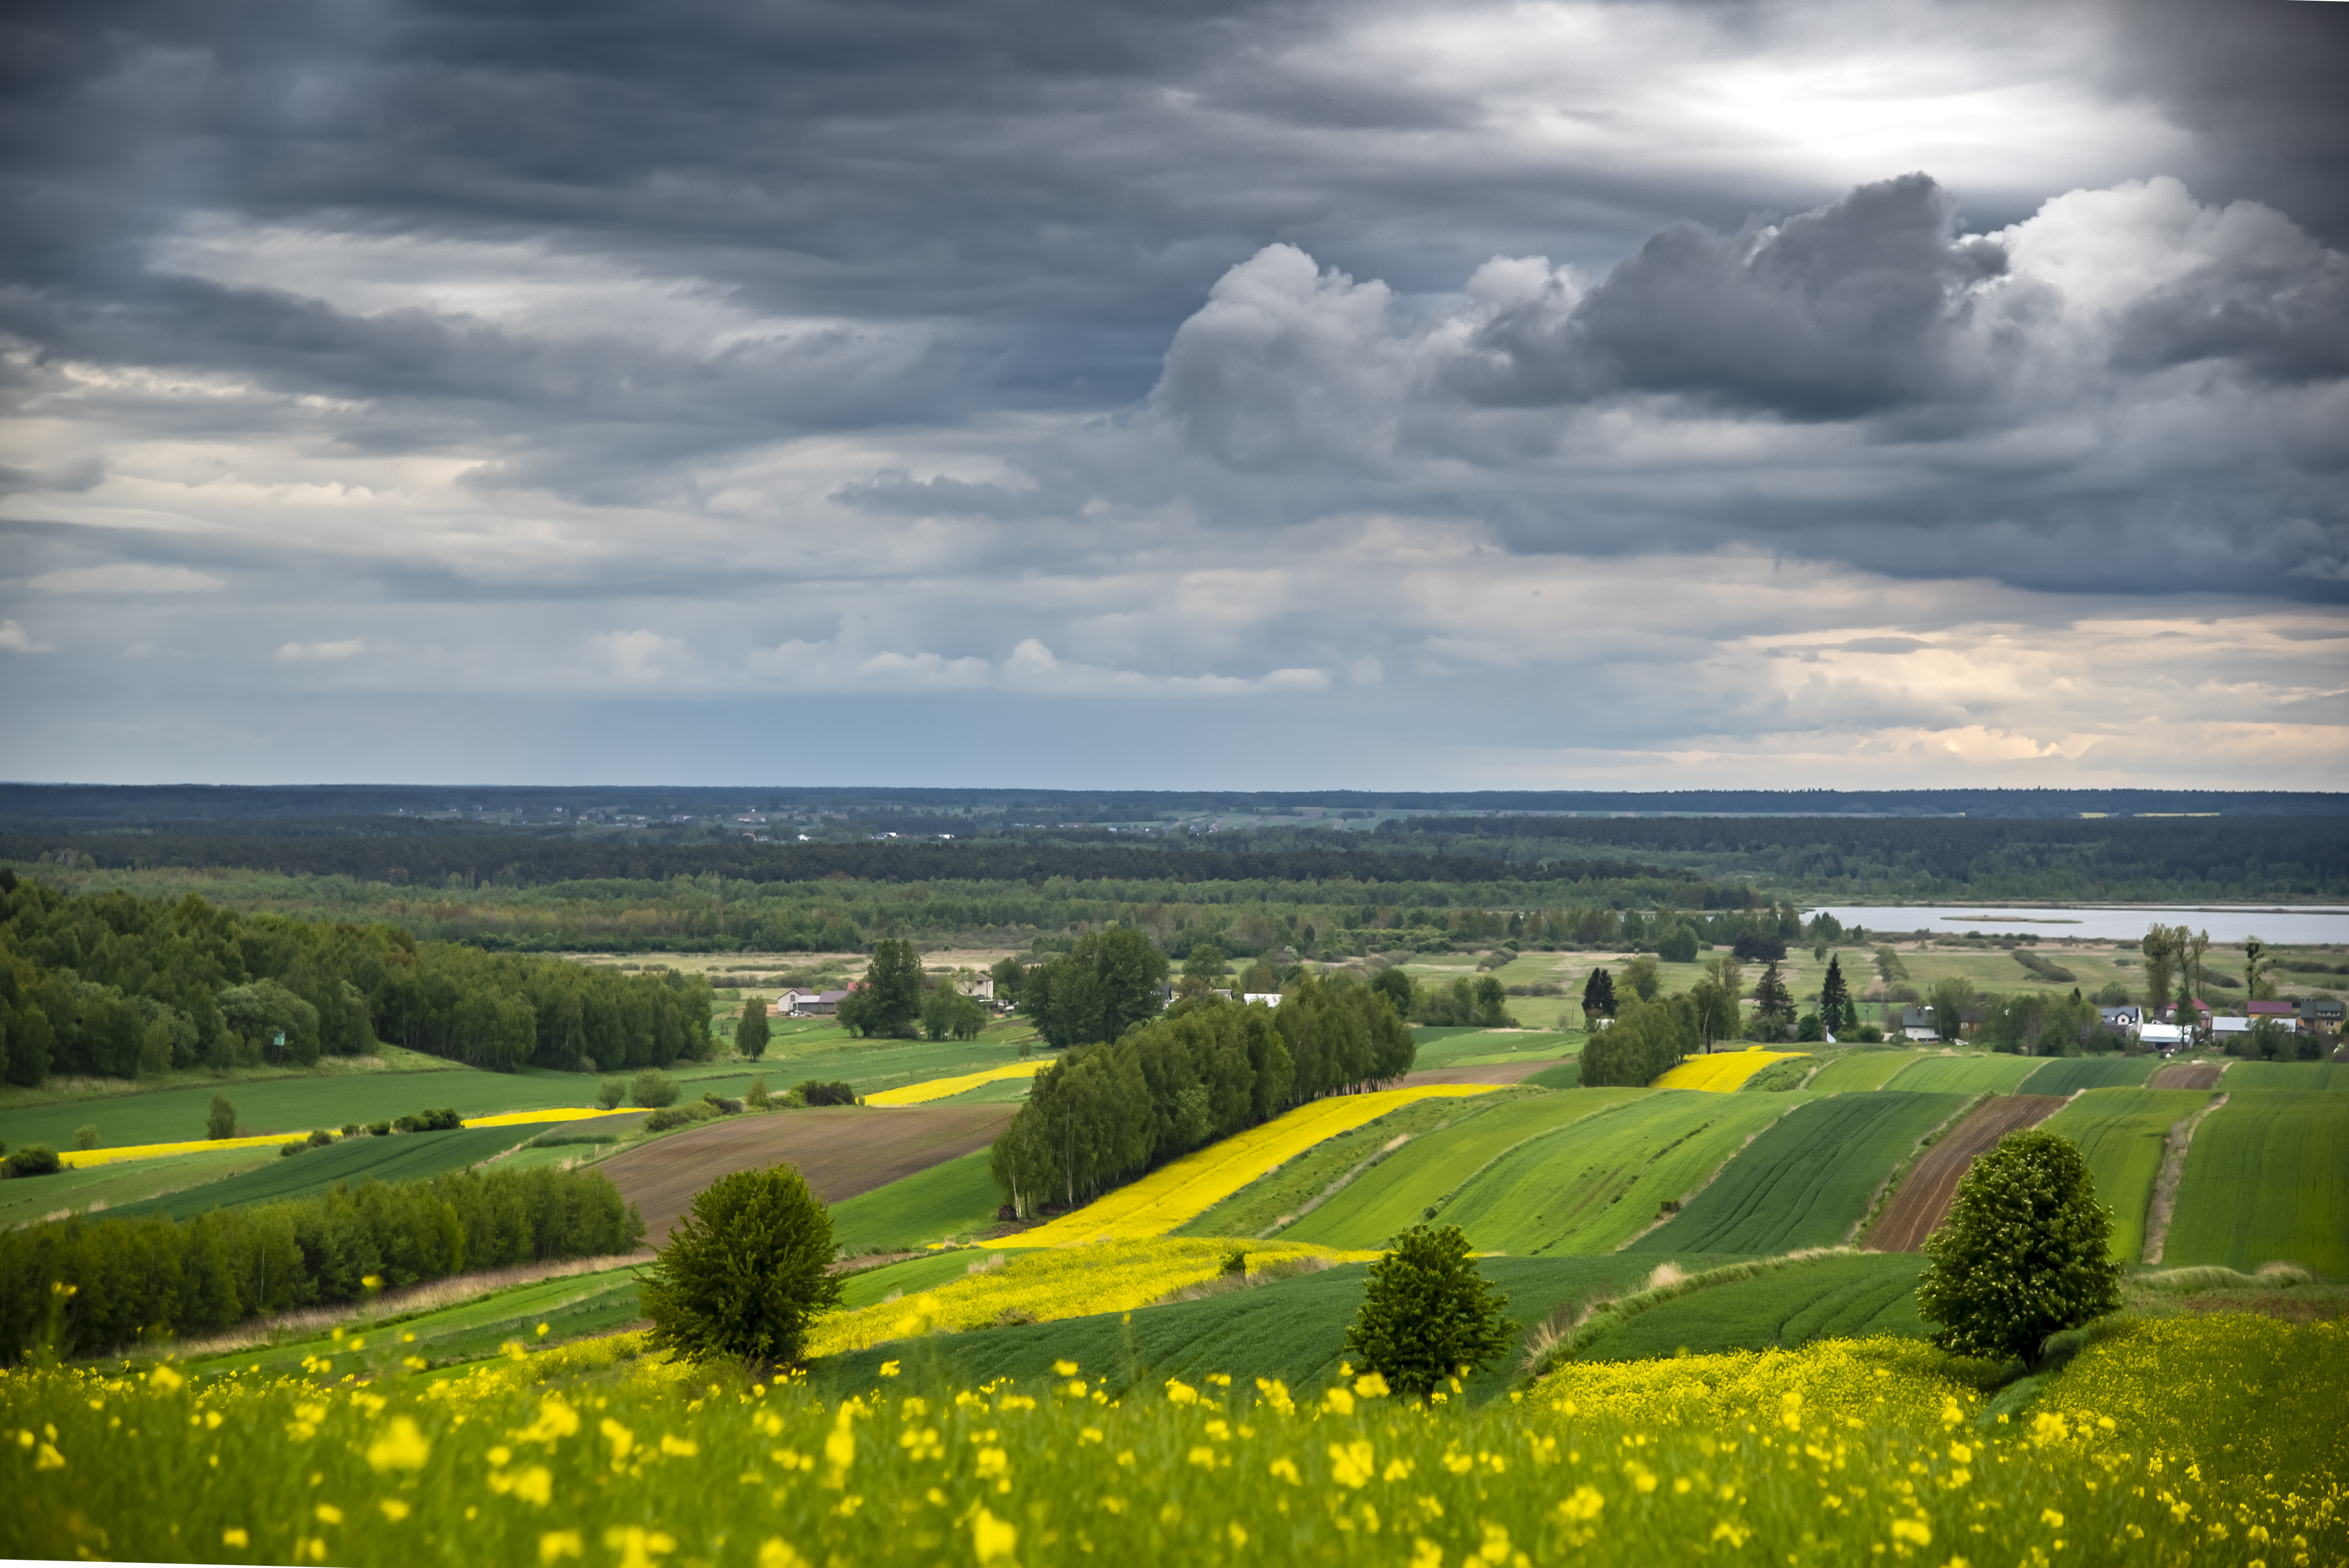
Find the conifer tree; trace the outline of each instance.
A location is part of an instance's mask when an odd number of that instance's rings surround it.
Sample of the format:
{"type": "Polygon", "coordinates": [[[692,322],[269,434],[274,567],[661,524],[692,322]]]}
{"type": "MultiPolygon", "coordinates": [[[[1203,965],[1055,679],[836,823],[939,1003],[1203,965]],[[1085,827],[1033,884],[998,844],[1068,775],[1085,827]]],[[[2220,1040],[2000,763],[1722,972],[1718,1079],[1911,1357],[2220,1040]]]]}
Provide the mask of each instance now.
{"type": "Polygon", "coordinates": [[[1831,1033],[1857,1022],[1857,1010],[1839,966],[1839,954],[1830,957],[1819,996],[1819,1016],[1826,1030],[1831,1033]]]}

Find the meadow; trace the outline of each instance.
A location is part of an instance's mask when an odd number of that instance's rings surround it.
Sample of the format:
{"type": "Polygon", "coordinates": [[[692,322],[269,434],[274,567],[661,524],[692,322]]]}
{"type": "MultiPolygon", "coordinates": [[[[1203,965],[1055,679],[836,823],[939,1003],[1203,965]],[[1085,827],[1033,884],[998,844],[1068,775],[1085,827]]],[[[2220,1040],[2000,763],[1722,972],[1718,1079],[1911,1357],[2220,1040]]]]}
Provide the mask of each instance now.
{"type": "Polygon", "coordinates": [[[2138,1088],[2089,1088],[2042,1126],[2072,1140],[2080,1149],[2095,1180],[2097,1201],[2112,1211],[2111,1256],[2125,1263],[2136,1264],[2145,1250],[2148,1207],[2163,1161],[2167,1138],[2172,1128],[2207,1105],[2211,1096],[2203,1091],[2138,1088]]]}
{"type": "Polygon", "coordinates": [[[2163,1259],[2168,1265],[2219,1264],[2247,1272],[2271,1261],[2291,1260],[2334,1279],[2349,1278],[2349,1097],[2278,1089],[2239,1089],[2230,1083],[2226,1102],[2200,1123],[2187,1156],[2163,1259]]]}
{"type": "Polygon", "coordinates": [[[921,1248],[934,1242],[980,1235],[995,1224],[1003,1196],[989,1172],[989,1150],[982,1148],[831,1206],[834,1241],[843,1257],[921,1248]]]}
{"type": "Polygon", "coordinates": [[[419,1180],[475,1165],[530,1140],[531,1129],[492,1128],[347,1138],[329,1146],[308,1148],[291,1157],[275,1157],[255,1169],[168,1194],[109,1208],[108,1217],[124,1219],[155,1215],[181,1220],[216,1208],[280,1202],[319,1195],[337,1184],[354,1184],[370,1179],[388,1181],[419,1180]]]}

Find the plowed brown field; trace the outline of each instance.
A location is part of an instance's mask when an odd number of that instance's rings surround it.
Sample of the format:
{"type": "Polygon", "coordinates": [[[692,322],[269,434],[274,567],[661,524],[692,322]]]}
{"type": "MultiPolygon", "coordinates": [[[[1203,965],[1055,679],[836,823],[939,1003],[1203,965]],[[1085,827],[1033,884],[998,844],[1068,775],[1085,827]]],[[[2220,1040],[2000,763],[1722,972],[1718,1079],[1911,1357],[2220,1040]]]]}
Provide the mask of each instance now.
{"type": "Polygon", "coordinates": [[[647,1224],[647,1245],[659,1247],[697,1193],[720,1175],[784,1161],[793,1164],[824,1202],[840,1202],[989,1144],[1019,1109],[1016,1105],[979,1103],[905,1108],[840,1107],[730,1118],[679,1133],[599,1163],[593,1168],[612,1179],[625,1198],[637,1204],[647,1224]]]}
{"type": "Polygon", "coordinates": [[[2188,1089],[2207,1090],[2218,1088],[2224,1064],[2189,1062],[2170,1065],[2158,1069],[2149,1081],[2149,1088],[2163,1089],[2188,1089]]]}
{"type": "Polygon", "coordinates": [[[1862,1246],[1880,1252],[1918,1252],[1946,1214],[1957,1186],[1976,1157],[1994,1146],[2007,1133],[2035,1125],[2068,1104],[2069,1096],[1994,1096],[1922,1155],[1891,1197],[1862,1246]]]}

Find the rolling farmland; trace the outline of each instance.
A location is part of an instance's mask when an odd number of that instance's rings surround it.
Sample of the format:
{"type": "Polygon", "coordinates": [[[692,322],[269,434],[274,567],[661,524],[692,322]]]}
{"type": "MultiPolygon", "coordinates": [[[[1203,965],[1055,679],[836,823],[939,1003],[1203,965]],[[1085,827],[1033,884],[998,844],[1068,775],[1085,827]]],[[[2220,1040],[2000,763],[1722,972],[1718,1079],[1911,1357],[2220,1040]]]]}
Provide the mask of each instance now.
{"type": "Polygon", "coordinates": [[[500,1128],[431,1133],[403,1133],[386,1138],[360,1137],[270,1161],[254,1170],[165,1195],[109,1209],[106,1217],[126,1219],[156,1215],[180,1220],[215,1209],[314,1197],[339,1183],[354,1184],[371,1179],[390,1181],[419,1180],[468,1167],[528,1140],[533,1130],[500,1128]]]}
{"type": "Polygon", "coordinates": [[[1923,1058],[1923,1052],[1898,1050],[1857,1050],[1826,1064],[1805,1087],[1814,1092],[1826,1094],[1882,1089],[1892,1077],[1923,1058]]]}
{"type": "Polygon", "coordinates": [[[2023,1079],[2018,1092],[2037,1095],[2068,1095],[2080,1090],[2145,1086],[2159,1064],[2157,1057],[2101,1056],[2051,1059],[2023,1079]]]}
{"type": "Polygon", "coordinates": [[[2199,1124],[2189,1150],[2163,1256],[2168,1267],[2214,1264],[2248,1271],[2270,1261],[2292,1261],[2334,1279],[2349,1276],[2349,1096],[2237,1088],[2230,1082],[2228,1101],[2199,1124]]]}
{"type": "Polygon", "coordinates": [[[1279,1234],[1281,1238],[1339,1247],[1377,1246],[1423,1218],[1423,1214],[1493,1161],[1526,1139],[1559,1135],[1559,1130],[1601,1110],[1651,1097],[1649,1089],[1619,1088],[1567,1091],[1489,1107],[1463,1106],[1450,1126],[1417,1136],[1279,1234]]]}
{"type": "Polygon", "coordinates": [[[1685,1201],[1754,1135],[1806,1099],[1799,1094],[1747,1096],[1683,1091],[1657,1091],[1559,1135],[1526,1143],[1495,1161],[1435,1214],[1436,1222],[1458,1224],[1477,1248],[1526,1255],[1610,1253],[1654,1223],[1665,1201],[1685,1201]]]}
{"type": "Polygon", "coordinates": [[[1577,1360],[1628,1360],[1680,1354],[1793,1347],[1821,1337],[1858,1337],[1884,1332],[1921,1337],[1928,1329],[1915,1311],[1914,1290],[1926,1264],[1909,1253],[1853,1253],[1832,1254],[1691,1291],[1601,1330],[1577,1356],[1577,1360]]]}
{"type": "Polygon", "coordinates": [[[2137,1262],[2145,1247],[2147,1209],[2163,1157],[2167,1134],[2175,1124],[2202,1108],[2210,1098],[2207,1091],[2116,1088],[2088,1089],[2044,1124],[2047,1130],[2065,1136],[2077,1145],[2095,1176],[2096,1199],[2113,1211],[2111,1255],[2126,1264],[2137,1262]]]}
{"type": "Polygon", "coordinates": [[[2066,1102],[2061,1097],[2002,1096],[1991,1099],[1925,1152],[1902,1181],[1861,1243],[1868,1249],[1881,1252],[1917,1252],[1940,1222],[1961,1179],[1976,1156],[1994,1146],[2007,1133],[2038,1124],[2062,1109],[2066,1102]]]}
{"type": "Polygon", "coordinates": [[[2228,1069],[2225,1083],[2229,1090],[2349,1090],[2349,1064],[2327,1062],[2273,1062],[2240,1060],[2228,1069]]]}
{"type": "Polygon", "coordinates": [[[2023,1081],[2044,1063],[2038,1059],[2002,1055],[1949,1056],[1930,1053],[1893,1077],[1884,1087],[1920,1092],[1941,1092],[2014,1094],[2023,1081]]]}
{"type": "Polygon", "coordinates": [[[952,1236],[976,1236],[993,1227],[1003,1196],[989,1172],[989,1152],[982,1148],[833,1204],[831,1209],[834,1243],[843,1255],[908,1250],[952,1236]]]}
{"type": "Polygon", "coordinates": [[[1873,1195],[1929,1132],[1964,1109],[1965,1096],[1886,1090],[1811,1099],[1768,1127],[1669,1223],[1634,1243],[1630,1251],[1661,1253],[1681,1249],[1714,1253],[1766,1253],[1844,1243],[1867,1214],[1873,1195]]]}

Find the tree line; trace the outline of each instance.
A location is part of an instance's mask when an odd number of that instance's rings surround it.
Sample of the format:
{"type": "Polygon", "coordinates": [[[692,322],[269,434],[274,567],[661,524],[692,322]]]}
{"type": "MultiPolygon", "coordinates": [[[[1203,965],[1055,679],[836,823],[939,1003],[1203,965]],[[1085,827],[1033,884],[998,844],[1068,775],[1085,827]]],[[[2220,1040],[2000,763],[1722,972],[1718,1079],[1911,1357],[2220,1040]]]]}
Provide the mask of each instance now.
{"type": "Polygon", "coordinates": [[[542,1260],[632,1252],[645,1236],[642,1219],[601,1173],[541,1168],[518,1171],[462,1171],[418,1181],[338,1186],[318,1197],[246,1208],[223,1208],[187,1220],[112,1220],[81,1216],[0,1233],[0,1364],[14,1365],[30,1351],[48,1348],[62,1356],[91,1356],[140,1341],[213,1333],[250,1318],[306,1306],[361,1301],[372,1291],[542,1260]]]}
{"type": "Polygon", "coordinates": [[[1077,1047],[1037,1075],[1028,1100],[994,1145],[989,1167],[1014,1211],[1025,1218],[1047,1204],[1071,1208],[1171,1159],[1262,1123],[1301,1102],[1393,1079],[1409,1071],[1415,1056],[1414,1039],[1385,995],[1365,985],[1306,976],[1294,982],[1277,1008],[1244,1006],[1210,995],[1183,997],[1162,1018],[1133,1027],[1112,1042],[1077,1047]]]}
{"type": "Polygon", "coordinates": [[[129,1078],[183,1068],[315,1063],[321,1055],[365,1055],[381,1039],[481,1068],[636,1068],[710,1055],[710,991],[705,980],[669,972],[635,974],[419,940],[388,923],[364,925],[227,911],[192,894],[172,902],[116,892],[72,896],[0,869],[0,1052],[7,1082],[32,1086],[54,1072],[129,1078]]]}

